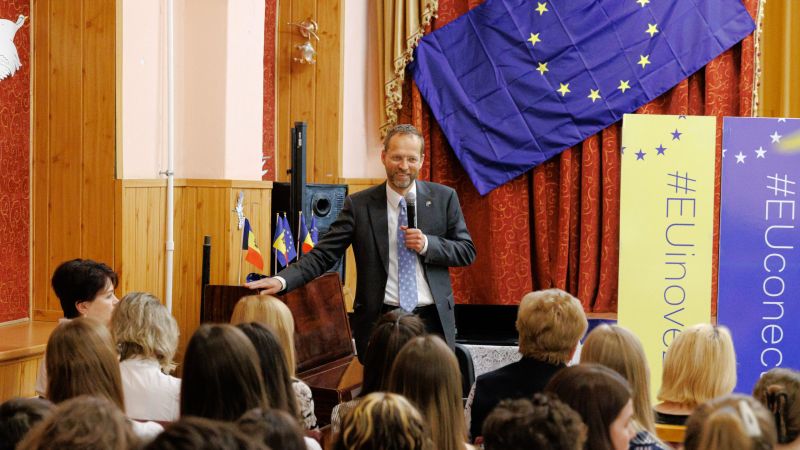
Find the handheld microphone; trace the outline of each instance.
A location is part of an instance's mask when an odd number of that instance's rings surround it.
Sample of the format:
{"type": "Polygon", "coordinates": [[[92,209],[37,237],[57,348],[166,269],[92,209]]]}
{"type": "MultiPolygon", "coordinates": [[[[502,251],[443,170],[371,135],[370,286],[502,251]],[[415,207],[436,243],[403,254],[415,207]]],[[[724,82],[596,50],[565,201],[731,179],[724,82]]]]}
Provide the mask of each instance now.
{"type": "Polygon", "coordinates": [[[405,197],[407,207],[408,227],[411,228],[417,228],[416,203],[416,195],[413,191],[409,191],[405,197]]]}

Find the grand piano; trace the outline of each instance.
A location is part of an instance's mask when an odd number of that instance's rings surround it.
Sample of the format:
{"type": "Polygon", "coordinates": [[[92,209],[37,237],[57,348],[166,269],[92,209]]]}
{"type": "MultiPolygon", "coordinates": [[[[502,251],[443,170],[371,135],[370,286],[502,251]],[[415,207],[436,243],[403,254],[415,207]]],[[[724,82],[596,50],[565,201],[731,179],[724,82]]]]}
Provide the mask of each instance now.
{"type": "MultiPolygon", "coordinates": [[[[329,423],[332,410],[337,403],[351,400],[359,393],[364,369],[355,357],[350,329],[338,273],[326,273],[302,287],[277,297],[286,303],[293,315],[295,322],[295,345],[297,364],[297,376],[310,386],[315,404],[315,413],[320,427],[329,423]]],[[[243,296],[252,295],[257,292],[241,286],[207,285],[204,291],[204,299],[201,309],[201,322],[229,323],[235,303],[243,296]]]]}

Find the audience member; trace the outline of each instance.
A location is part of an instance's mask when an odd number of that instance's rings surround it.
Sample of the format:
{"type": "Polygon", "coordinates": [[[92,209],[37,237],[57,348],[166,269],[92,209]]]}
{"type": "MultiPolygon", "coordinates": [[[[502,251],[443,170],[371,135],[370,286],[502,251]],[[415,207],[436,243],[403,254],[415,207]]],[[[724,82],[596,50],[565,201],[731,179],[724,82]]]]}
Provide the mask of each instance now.
{"type": "Polygon", "coordinates": [[[179,418],[180,379],[168,375],[174,368],[173,358],[178,346],[178,328],[175,319],[156,297],[148,293],[134,292],[126,295],[114,310],[111,321],[111,332],[120,355],[120,368],[126,411],[129,417],[140,420],[173,421],[179,418]]]}
{"type": "Polygon", "coordinates": [[[0,405],[0,450],[14,450],[16,446],[19,442],[35,424],[50,416],[53,406],[48,400],[36,398],[13,398],[5,402],[0,405]]]}
{"type": "Polygon", "coordinates": [[[581,350],[581,362],[601,364],[615,371],[627,380],[633,391],[634,416],[637,433],[630,445],[631,450],[643,448],[664,449],[669,448],[655,436],[654,416],[651,404],[649,382],[650,376],[646,357],[641,343],[635,335],[625,328],[615,325],[607,325],[603,324],[594,329],[587,337],[581,350]]]}
{"type": "Polygon", "coordinates": [[[586,428],[580,416],[576,412],[553,396],[548,394],[538,393],[533,396],[532,401],[528,399],[504,400],[491,412],[484,422],[482,432],[484,450],[583,450],[587,435],[586,428]]]}
{"type": "Polygon", "coordinates": [[[479,436],[485,418],[501,399],[529,398],[535,393],[541,391],[553,375],[571,359],[581,338],[586,331],[588,324],[583,308],[578,300],[566,292],[556,289],[527,293],[522,299],[519,307],[516,325],[519,335],[519,350],[523,357],[520,361],[510,364],[478,377],[467,402],[467,415],[471,416],[470,433],[473,438],[479,436]]]}
{"type": "Polygon", "coordinates": [[[754,388],[753,396],[764,405],[774,418],[777,431],[777,449],[786,450],[793,450],[800,449],[800,400],[800,372],[791,369],[779,368],[774,368],[762,375],[754,388]]]}
{"type": "Polygon", "coordinates": [[[260,409],[255,409],[247,412],[238,420],[237,425],[241,431],[274,449],[287,450],[321,450],[319,443],[310,437],[306,437],[296,418],[283,411],[275,409],[264,410],[260,409]]]}
{"type": "Polygon", "coordinates": [[[355,407],[361,399],[372,392],[387,391],[390,372],[396,357],[405,344],[414,337],[425,335],[425,325],[419,317],[405,312],[399,309],[395,309],[384,314],[379,320],[372,331],[363,360],[364,364],[362,388],[357,398],[334,407],[331,418],[331,428],[333,433],[339,432],[342,417],[355,407]]]}
{"type": "Polygon", "coordinates": [[[757,401],[751,397],[738,394],[732,394],[713,399],[696,407],[686,423],[686,431],[684,443],[684,450],[769,450],[773,448],[776,442],[776,434],[774,422],[768,411],[757,401]]]}
{"type": "Polygon", "coordinates": [[[342,420],[342,430],[334,439],[332,450],[431,450],[435,448],[428,436],[428,430],[422,416],[410,402],[400,395],[391,393],[373,392],[362,399],[356,407],[345,415],[342,420]]]}
{"type": "Polygon", "coordinates": [[[430,426],[431,437],[437,450],[464,450],[472,447],[465,444],[467,437],[463,408],[460,370],[455,355],[441,338],[435,335],[429,335],[424,337],[417,337],[408,342],[398,354],[392,367],[388,387],[389,391],[402,395],[416,406],[430,426]]]}
{"type": "Polygon", "coordinates": [[[143,449],[148,450],[269,450],[271,449],[257,440],[246,435],[231,423],[217,421],[199,417],[183,417],[178,421],[170,424],[157,438],[143,449]]]}
{"type": "Polygon", "coordinates": [[[273,295],[254,295],[241,298],[235,306],[230,322],[235,325],[242,323],[259,322],[269,327],[276,334],[282,345],[292,381],[292,385],[299,405],[302,423],[306,429],[313,429],[317,427],[317,421],[314,411],[314,404],[310,388],[302,381],[295,377],[296,363],[294,340],[295,329],[293,316],[287,305],[273,295]]]}
{"type": "MultiPolygon", "coordinates": [[[[64,316],[59,322],[61,323],[79,317],[89,317],[99,321],[104,324],[109,324],[112,311],[118,302],[114,292],[118,282],[117,274],[107,265],[87,259],[74,259],[63,263],[57,267],[53,274],[51,281],[52,288],[59,299],[64,316]]],[[[47,374],[43,360],[39,367],[35,388],[36,394],[42,397],[46,397],[47,374]]]]}
{"type": "MultiPolygon", "coordinates": [[[[48,374],[47,397],[56,404],[78,396],[87,395],[105,398],[117,406],[121,411],[126,412],[118,359],[108,328],[91,318],[78,318],[58,326],[52,333],[48,341],[45,357],[45,362],[48,374]]],[[[133,431],[141,438],[147,440],[159,433],[163,428],[156,423],[132,421],[133,431]]]]}
{"type": "Polygon", "coordinates": [[[698,324],[685,329],[673,340],[664,357],[662,383],[657,396],[660,403],[655,406],[655,421],[662,424],[683,425],[696,406],[711,399],[731,393],[736,385],[736,361],[732,339],[727,328],[705,324],[698,324]]]}
{"type": "Polygon", "coordinates": [[[596,364],[582,364],[562,369],[552,378],[544,391],[552,393],[578,413],[588,428],[588,434],[585,450],[628,450],[631,441],[636,434],[633,424],[633,404],[631,388],[626,380],[616,372],[604,366],[596,364]]]}
{"type": "Polygon", "coordinates": [[[235,421],[249,409],[269,407],[262,378],[257,354],[252,344],[242,331],[230,325],[220,324],[205,324],[200,326],[190,339],[185,353],[180,405],[181,416],[195,416],[231,422],[235,421]]]}
{"type": "Polygon", "coordinates": [[[271,407],[287,412],[293,417],[300,419],[298,403],[292,385],[292,381],[282,347],[277,337],[268,327],[257,322],[237,324],[237,327],[246,335],[253,345],[259,357],[261,373],[265,385],[267,400],[271,407]]]}
{"type": "Polygon", "coordinates": [[[138,447],[139,441],[124,413],[109,399],[102,397],[78,396],[62,403],[55,407],[51,415],[34,426],[18,446],[17,450],[45,450],[49,449],[70,450],[127,450],[138,447]]]}

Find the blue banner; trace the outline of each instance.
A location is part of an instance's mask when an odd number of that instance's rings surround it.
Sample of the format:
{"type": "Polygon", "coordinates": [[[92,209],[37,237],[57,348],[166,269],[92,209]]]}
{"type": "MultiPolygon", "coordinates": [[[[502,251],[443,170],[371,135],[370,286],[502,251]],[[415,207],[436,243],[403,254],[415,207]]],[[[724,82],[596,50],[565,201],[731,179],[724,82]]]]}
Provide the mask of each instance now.
{"type": "Polygon", "coordinates": [[[718,322],[731,330],[737,354],[738,372],[737,392],[749,394],[761,374],[775,367],[800,368],[800,327],[800,310],[795,303],[800,301],[800,234],[798,230],[800,211],[797,204],[798,184],[800,180],[800,119],[724,118],[722,152],[723,152],[720,227],[718,322]]]}
{"type": "Polygon", "coordinates": [[[419,89],[465,170],[481,195],[488,192],[607,127],[674,86],[751,33],[756,27],[740,0],[610,0],[488,0],[468,13],[422,39],[409,68],[419,89]]]}

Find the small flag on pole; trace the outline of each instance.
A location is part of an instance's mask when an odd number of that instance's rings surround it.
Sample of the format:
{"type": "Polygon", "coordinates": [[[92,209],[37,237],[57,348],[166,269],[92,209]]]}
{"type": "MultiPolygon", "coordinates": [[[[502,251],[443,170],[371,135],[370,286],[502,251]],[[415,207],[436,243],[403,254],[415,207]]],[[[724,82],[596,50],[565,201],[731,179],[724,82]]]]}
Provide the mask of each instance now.
{"type": "Polygon", "coordinates": [[[284,235],[286,250],[286,255],[287,263],[292,261],[297,257],[297,253],[294,239],[293,235],[291,231],[291,227],[285,214],[282,219],[282,223],[284,231],[284,235]]]}
{"type": "MultiPolygon", "coordinates": [[[[306,225],[305,218],[301,211],[300,218],[300,228],[301,234],[300,238],[302,253],[305,254],[311,251],[315,247],[316,243],[316,239],[312,237],[312,233],[306,225]]],[[[312,215],[312,227],[315,227],[315,219],[312,215]]],[[[314,228],[315,236],[317,231],[314,228]]]]}
{"type": "Polygon", "coordinates": [[[246,250],[245,260],[252,264],[260,270],[264,271],[264,261],[261,252],[256,243],[255,234],[250,225],[249,220],[245,218],[244,223],[242,250],[246,250]]]}
{"type": "Polygon", "coordinates": [[[282,221],[278,215],[276,222],[276,228],[272,246],[276,252],[276,261],[279,266],[284,267],[288,265],[287,248],[285,237],[285,230],[282,221]]]}

